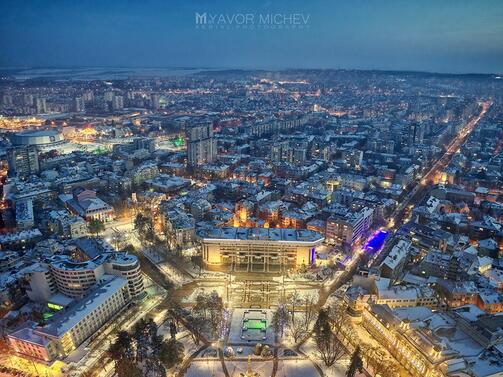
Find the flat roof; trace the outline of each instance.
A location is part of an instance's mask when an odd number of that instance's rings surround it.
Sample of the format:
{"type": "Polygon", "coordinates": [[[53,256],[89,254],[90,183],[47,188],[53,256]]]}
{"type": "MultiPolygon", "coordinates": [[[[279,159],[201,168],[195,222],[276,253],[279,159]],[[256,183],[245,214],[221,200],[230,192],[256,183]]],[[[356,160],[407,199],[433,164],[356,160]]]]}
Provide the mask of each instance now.
{"type": "Polygon", "coordinates": [[[26,327],[8,335],[10,337],[22,341],[31,343],[36,345],[45,347],[50,343],[49,339],[34,332],[32,328],[26,327]]]}
{"type": "Polygon", "coordinates": [[[305,229],[270,228],[252,228],[230,227],[223,227],[221,228],[201,228],[197,230],[197,235],[206,240],[237,240],[260,241],[297,242],[309,242],[309,243],[321,241],[325,238],[319,233],[305,229]]]}
{"type": "Polygon", "coordinates": [[[83,262],[73,260],[67,255],[56,255],[50,258],[49,262],[52,267],[61,270],[75,271],[84,270],[93,270],[108,262],[115,264],[129,265],[138,262],[138,258],[134,255],[121,252],[117,252],[99,251],[94,258],[83,262]]]}
{"type": "Polygon", "coordinates": [[[60,293],[56,293],[49,298],[48,303],[59,305],[65,307],[69,306],[71,304],[75,301],[73,298],[63,295],[65,294],[60,293]]]}
{"type": "Polygon", "coordinates": [[[104,283],[93,290],[86,296],[77,302],[75,306],[72,306],[51,318],[48,324],[41,329],[36,329],[39,333],[60,337],[74,327],[87,316],[99,307],[104,304],[106,300],[127,285],[127,280],[119,277],[111,277],[104,282],[104,283]]]}

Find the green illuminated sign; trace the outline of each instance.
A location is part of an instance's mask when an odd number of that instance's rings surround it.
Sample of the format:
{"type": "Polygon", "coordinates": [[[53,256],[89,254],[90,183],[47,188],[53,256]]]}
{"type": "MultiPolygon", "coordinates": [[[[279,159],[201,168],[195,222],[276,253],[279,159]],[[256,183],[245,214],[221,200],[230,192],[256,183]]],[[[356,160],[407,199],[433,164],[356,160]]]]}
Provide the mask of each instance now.
{"type": "Polygon", "coordinates": [[[47,304],[48,308],[55,310],[59,310],[58,311],[64,308],[63,306],[52,303],[49,303],[47,304]]]}

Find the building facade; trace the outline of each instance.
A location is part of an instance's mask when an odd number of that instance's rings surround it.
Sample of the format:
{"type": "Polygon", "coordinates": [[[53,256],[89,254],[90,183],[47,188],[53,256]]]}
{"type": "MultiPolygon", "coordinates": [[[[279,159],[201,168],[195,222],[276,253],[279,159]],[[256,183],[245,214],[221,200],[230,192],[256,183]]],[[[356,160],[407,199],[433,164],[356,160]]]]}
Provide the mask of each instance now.
{"type": "Polygon", "coordinates": [[[326,227],[326,235],[328,242],[342,246],[344,250],[349,250],[363,237],[368,233],[373,223],[373,209],[365,207],[357,213],[349,212],[343,216],[332,216],[327,220],[326,227]]]}
{"type": "Polygon", "coordinates": [[[60,195],[60,198],[66,206],[72,213],[81,217],[88,221],[96,220],[102,222],[112,221],[114,218],[114,208],[96,196],[96,191],[79,187],[73,190],[73,195],[68,195],[64,194],[60,195]]]}
{"type": "Polygon", "coordinates": [[[203,125],[199,125],[192,127],[187,130],[187,137],[188,141],[187,145],[188,161],[189,165],[195,166],[214,162],[217,154],[217,150],[216,141],[213,137],[213,128],[212,124],[205,124],[203,125]]]}
{"type": "Polygon", "coordinates": [[[62,359],[67,356],[91,336],[126,306],[130,300],[128,281],[122,278],[109,276],[105,278],[83,299],[66,308],[52,317],[45,326],[29,325],[8,335],[9,342],[15,351],[41,360],[50,361],[57,359],[62,359]]]}
{"type": "Polygon", "coordinates": [[[38,156],[38,149],[34,146],[18,146],[20,147],[15,147],[8,150],[7,158],[9,165],[9,170],[20,176],[27,176],[38,173],[40,169],[39,165],[38,156]]]}
{"type": "Polygon", "coordinates": [[[321,234],[307,230],[267,228],[215,228],[199,230],[196,235],[201,243],[203,259],[207,266],[220,267],[226,270],[249,272],[282,272],[288,270],[310,265],[315,261],[317,247],[323,242],[324,238],[321,234]]]}
{"type": "Polygon", "coordinates": [[[29,296],[35,301],[40,302],[47,302],[50,296],[55,293],[59,292],[71,298],[82,298],[100,282],[109,275],[114,275],[126,279],[128,286],[130,299],[137,300],[143,298],[145,294],[144,284],[139,262],[136,256],[123,253],[104,253],[90,260],[82,262],[72,260],[67,256],[56,255],[45,265],[39,264],[37,268],[30,274],[30,286],[28,292],[29,296]]]}

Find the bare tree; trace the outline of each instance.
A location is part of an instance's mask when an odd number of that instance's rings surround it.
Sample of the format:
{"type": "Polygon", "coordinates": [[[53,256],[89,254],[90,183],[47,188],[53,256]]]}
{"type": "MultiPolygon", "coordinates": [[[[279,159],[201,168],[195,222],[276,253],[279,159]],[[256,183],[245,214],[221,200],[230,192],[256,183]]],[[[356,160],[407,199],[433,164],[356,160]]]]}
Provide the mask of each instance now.
{"type": "Polygon", "coordinates": [[[355,377],[357,371],[361,372],[363,367],[363,362],[361,358],[361,350],[359,346],[358,346],[353,353],[351,358],[350,365],[349,365],[347,370],[346,371],[346,377],[355,377]]]}
{"type": "Polygon", "coordinates": [[[139,213],[136,217],[134,221],[134,228],[138,235],[138,237],[142,243],[147,241],[149,244],[153,241],[155,237],[155,233],[153,230],[152,218],[150,216],[146,216],[141,213],[139,213]]]}
{"type": "Polygon", "coordinates": [[[360,350],[365,367],[368,367],[368,362],[371,356],[374,351],[374,347],[371,344],[363,342],[360,345],[360,350]]]}
{"type": "Polygon", "coordinates": [[[332,330],[330,323],[328,314],[326,309],[322,309],[319,313],[317,322],[315,326],[315,340],[318,353],[321,359],[327,367],[331,366],[344,355],[345,349],[343,345],[332,330]]]}
{"type": "Polygon", "coordinates": [[[381,372],[385,369],[384,364],[387,363],[386,359],[386,355],[384,351],[377,347],[373,346],[368,354],[368,358],[367,362],[369,367],[374,371],[374,374],[378,374],[379,370],[381,372]]]}
{"type": "Polygon", "coordinates": [[[222,322],[223,317],[224,307],[222,299],[215,290],[213,291],[208,298],[208,312],[209,322],[212,328],[213,334],[216,334],[222,322]]]}
{"type": "Polygon", "coordinates": [[[305,315],[301,313],[297,313],[295,316],[291,315],[290,315],[288,324],[288,328],[290,336],[292,337],[295,343],[296,343],[306,334],[305,327],[305,322],[304,317],[305,315]]]}
{"type": "Polygon", "coordinates": [[[315,320],[317,315],[316,304],[315,296],[311,294],[306,294],[308,295],[305,295],[303,300],[304,322],[304,328],[306,333],[310,330],[311,326],[311,323],[315,320]]]}
{"type": "Polygon", "coordinates": [[[289,321],[289,314],[286,306],[284,303],[280,303],[278,307],[274,313],[272,319],[272,325],[276,335],[280,339],[283,337],[285,329],[289,321]]]}
{"type": "Polygon", "coordinates": [[[294,291],[289,298],[288,303],[290,307],[290,314],[288,318],[288,328],[290,336],[292,337],[295,343],[299,341],[304,334],[306,333],[305,328],[305,324],[304,313],[302,313],[300,306],[301,298],[297,291],[294,291]]]}
{"type": "Polygon", "coordinates": [[[349,317],[344,306],[340,305],[335,305],[328,308],[328,316],[330,317],[330,321],[332,325],[334,333],[338,335],[349,322],[349,317]]]}

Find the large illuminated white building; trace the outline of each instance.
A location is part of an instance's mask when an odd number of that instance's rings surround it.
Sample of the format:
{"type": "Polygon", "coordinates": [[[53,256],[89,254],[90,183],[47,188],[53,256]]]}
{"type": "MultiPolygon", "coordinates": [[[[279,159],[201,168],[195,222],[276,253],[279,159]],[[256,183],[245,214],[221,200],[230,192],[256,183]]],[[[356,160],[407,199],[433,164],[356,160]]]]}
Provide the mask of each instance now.
{"type": "Polygon", "coordinates": [[[140,299],[145,294],[144,285],[139,262],[136,256],[123,253],[104,253],[91,260],[80,262],[71,259],[65,255],[52,257],[47,264],[37,264],[30,273],[30,285],[27,292],[29,297],[36,302],[48,302],[51,296],[59,292],[71,298],[82,298],[97,284],[108,275],[113,275],[121,277],[127,281],[131,299],[140,299]]]}
{"type": "Polygon", "coordinates": [[[196,235],[202,246],[203,261],[210,267],[219,267],[232,271],[257,272],[278,272],[310,265],[315,262],[316,248],[323,242],[324,238],[321,234],[308,230],[269,228],[242,228],[226,227],[222,228],[201,229],[197,231],[196,235]]]}
{"type": "Polygon", "coordinates": [[[112,252],[101,254],[88,261],[76,261],[65,255],[55,255],[44,263],[38,263],[26,272],[29,283],[26,294],[35,302],[46,304],[48,311],[51,315],[45,325],[40,326],[33,322],[8,335],[9,341],[16,352],[47,361],[64,358],[124,308],[129,302],[143,298],[145,294],[143,279],[138,258],[133,255],[112,252]]]}
{"type": "Polygon", "coordinates": [[[38,326],[34,323],[27,323],[26,326],[8,335],[9,341],[15,351],[41,360],[50,361],[63,358],[67,356],[88,338],[94,334],[107,322],[123,309],[130,301],[128,281],[122,278],[108,275],[101,280],[82,300],[75,301],[66,308],[50,318],[47,324],[43,326],[38,326]]]}
{"type": "Polygon", "coordinates": [[[372,337],[395,358],[411,377],[419,377],[470,376],[481,377],[502,377],[503,353],[501,349],[503,342],[502,316],[491,315],[481,310],[474,305],[466,305],[447,312],[439,311],[420,306],[391,309],[388,305],[371,304],[366,306],[363,312],[362,324],[372,337]]]}

